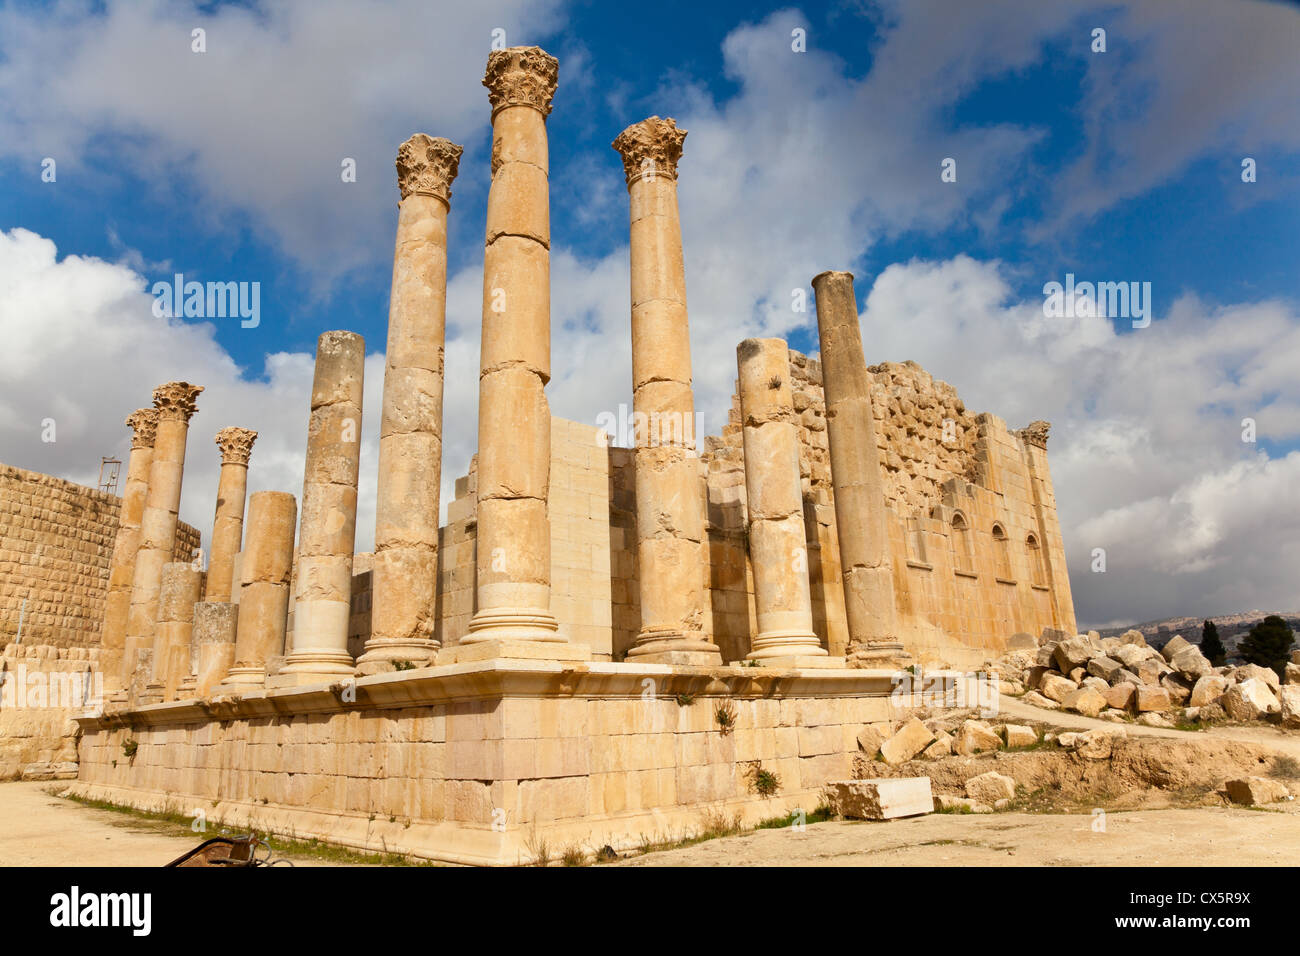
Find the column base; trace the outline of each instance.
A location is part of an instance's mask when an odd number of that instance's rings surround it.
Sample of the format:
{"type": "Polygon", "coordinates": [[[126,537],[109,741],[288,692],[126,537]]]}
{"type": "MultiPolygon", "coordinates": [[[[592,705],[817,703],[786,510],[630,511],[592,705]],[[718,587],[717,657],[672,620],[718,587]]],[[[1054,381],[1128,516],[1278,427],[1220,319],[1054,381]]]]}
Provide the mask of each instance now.
{"type": "Polygon", "coordinates": [[[752,667],[794,669],[843,669],[847,667],[847,660],[843,657],[832,657],[823,653],[823,655],[792,654],[760,658],[747,657],[741,664],[747,667],[752,667]]]}
{"type": "Polygon", "coordinates": [[[501,658],[579,662],[592,660],[592,653],[589,646],[565,641],[553,641],[547,642],[532,640],[491,639],[470,643],[460,643],[440,650],[436,659],[437,666],[501,658]]]}
{"type": "Polygon", "coordinates": [[[197,675],[190,675],[178,685],[176,697],[177,700],[194,699],[197,695],[197,675]]]}
{"type": "Polygon", "coordinates": [[[638,637],[637,643],[627,652],[626,661],[632,663],[651,663],[690,666],[721,666],[722,662],[720,649],[696,632],[643,631],[638,637]]]}
{"type": "Polygon", "coordinates": [[[137,698],[137,705],[142,706],[160,703],[164,702],[165,694],[165,688],[163,684],[159,682],[150,682],[141,690],[137,698]]]}
{"type": "Polygon", "coordinates": [[[850,644],[846,652],[848,666],[858,668],[884,668],[888,667],[903,668],[912,663],[912,657],[904,648],[902,642],[889,640],[881,640],[850,644]]]}
{"type": "Polygon", "coordinates": [[[355,674],[364,676],[410,669],[402,664],[418,667],[432,666],[441,645],[431,640],[371,640],[365,644],[362,655],[356,661],[355,674]]]}
{"type": "Polygon", "coordinates": [[[531,608],[492,608],[478,611],[470,621],[467,634],[461,638],[459,646],[490,641],[557,643],[562,644],[569,643],[559,632],[558,620],[548,611],[531,608]]]}
{"type": "Polygon", "coordinates": [[[333,683],[356,676],[356,665],[351,655],[346,652],[305,652],[288,655],[284,664],[274,676],[268,676],[266,686],[271,687],[291,687],[322,683],[333,683]]]}
{"type": "Polygon", "coordinates": [[[212,695],[236,695],[253,692],[259,692],[265,689],[267,677],[265,667],[232,667],[225,678],[212,688],[212,695]]]}

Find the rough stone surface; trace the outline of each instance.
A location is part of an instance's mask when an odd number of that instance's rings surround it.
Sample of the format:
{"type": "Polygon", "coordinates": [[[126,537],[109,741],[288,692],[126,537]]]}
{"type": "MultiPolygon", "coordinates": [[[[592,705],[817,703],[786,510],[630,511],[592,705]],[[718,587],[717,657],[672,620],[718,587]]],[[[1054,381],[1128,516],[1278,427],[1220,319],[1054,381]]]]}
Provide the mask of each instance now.
{"type": "Polygon", "coordinates": [[[1250,776],[1226,781],[1223,787],[1228,799],[1235,803],[1249,806],[1276,803],[1287,799],[1289,794],[1288,787],[1282,782],[1259,776],[1250,776]]]}
{"type": "Polygon", "coordinates": [[[925,748],[934,738],[934,734],[916,717],[908,721],[891,737],[880,746],[880,754],[886,763],[897,765],[913,758],[925,748]]]}
{"type": "Polygon", "coordinates": [[[994,771],[990,771],[970,778],[964,783],[967,797],[979,803],[993,806],[999,800],[1015,798],[1016,784],[1014,779],[994,771]]]}
{"type": "Polygon", "coordinates": [[[935,810],[929,777],[836,781],[827,785],[831,800],[840,814],[851,819],[883,820],[927,814],[935,810]]]}

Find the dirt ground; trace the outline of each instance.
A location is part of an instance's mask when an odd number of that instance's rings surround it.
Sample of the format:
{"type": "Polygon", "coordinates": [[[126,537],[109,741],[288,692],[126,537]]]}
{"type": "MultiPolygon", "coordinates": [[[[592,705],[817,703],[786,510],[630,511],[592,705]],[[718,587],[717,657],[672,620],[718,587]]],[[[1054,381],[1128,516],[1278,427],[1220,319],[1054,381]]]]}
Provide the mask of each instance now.
{"type": "MultiPolygon", "coordinates": [[[[59,784],[48,782],[0,782],[0,867],[31,866],[99,866],[154,867],[163,865],[217,833],[183,835],[179,827],[123,813],[89,807],[57,796],[59,784]]],[[[298,854],[276,856],[291,860],[295,866],[337,866],[341,863],[298,854]]]]}
{"type": "Polygon", "coordinates": [[[766,830],[636,857],[609,865],[622,866],[1054,866],[1290,866],[1300,855],[1300,808],[1292,804],[1282,811],[1227,808],[1174,809],[1105,813],[1103,831],[1094,830],[1094,814],[1044,814],[1002,813],[990,815],[941,814],[884,822],[830,822],[808,825],[802,834],[790,829],[766,830]]]}

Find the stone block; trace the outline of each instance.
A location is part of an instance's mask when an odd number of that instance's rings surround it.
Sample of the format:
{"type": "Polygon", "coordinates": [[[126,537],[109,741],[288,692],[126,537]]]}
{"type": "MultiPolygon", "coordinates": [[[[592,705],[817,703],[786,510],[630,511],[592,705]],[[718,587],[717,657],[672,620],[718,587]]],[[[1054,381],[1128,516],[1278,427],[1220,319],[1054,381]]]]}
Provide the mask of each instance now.
{"type": "Polygon", "coordinates": [[[972,777],[965,782],[965,791],[969,798],[985,805],[994,805],[997,801],[1014,799],[1016,788],[1014,779],[994,771],[991,771],[972,777]]]}
{"type": "Polygon", "coordinates": [[[934,808],[930,777],[902,778],[836,781],[827,784],[830,797],[839,813],[847,818],[858,819],[883,820],[932,813],[934,808]]]}

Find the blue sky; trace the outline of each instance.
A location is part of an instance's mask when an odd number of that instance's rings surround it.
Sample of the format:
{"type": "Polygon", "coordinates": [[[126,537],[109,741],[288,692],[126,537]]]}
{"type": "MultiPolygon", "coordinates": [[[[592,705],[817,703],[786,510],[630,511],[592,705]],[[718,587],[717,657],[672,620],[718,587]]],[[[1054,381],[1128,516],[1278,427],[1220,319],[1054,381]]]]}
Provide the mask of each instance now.
{"type": "MultiPolygon", "coordinates": [[[[730,395],[735,343],[750,334],[784,335],[796,349],[815,350],[814,316],[790,311],[791,292],[826,267],[854,270],[869,361],[914,359],[1016,428],[1039,416],[1054,420],[1052,458],[1081,618],[1088,622],[1240,610],[1244,604],[1295,607],[1295,575],[1249,564],[1245,554],[1263,524],[1275,553],[1296,558],[1300,511],[1292,491],[1265,518],[1222,503],[1269,496],[1300,469],[1300,390],[1285,368],[1296,344],[1300,233],[1299,10],[1272,3],[858,3],[787,5],[657,3],[651,7],[553,2],[436,9],[427,4],[2,4],[0,14],[0,228],[10,243],[0,267],[21,278],[0,320],[50,330],[20,332],[0,413],[0,461],[90,481],[99,456],[126,448],[119,420],[185,363],[210,380],[202,438],[226,423],[259,428],[266,486],[292,488],[306,410],[295,405],[318,333],[335,327],[361,332],[376,357],[383,349],[397,194],[392,157],[410,132],[444,135],[465,146],[450,215],[448,414],[444,501],[472,451],[479,298],[491,125],[481,73],[494,27],[512,44],[540,44],[560,59],[560,85],[550,119],[555,413],[584,421],[630,398],[626,288],[627,198],[612,140],[624,126],[657,112],[689,129],[680,177],[698,404],[716,431],[730,395]],[[262,321],[256,330],[229,319],[151,331],[138,291],[179,271],[188,279],[261,282],[262,321]],[[1040,327],[1043,284],[1070,272],[1080,279],[1151,282],[1155,323],[1040,327]],[[1121,549],[1120,575],[1085,577],[1091,545],[1121,549]],[[52,448],[35,438],[43,406],[60,409],[67,437],[52,448]],[[71,376],[87,390],[71,409],[50,387],[71,376]],[[1242,417],[1259,419],[1259,442],[1240,442],[1242,417]],[[19,228],[51,242],[58,253],[15,239],[19,228]],[[357,159],[358,182],[340,181],[342,158],[357,159]],[[206,53],[190,51],[192,28],[206,30],[206,53]],[[943,158],[956,159],[957,182],[940,181],[943,158]],[[57,182],[41,181],[43,158],[57,160],[57,182]],[[1257,182],[1241,182],[1242,158],[1256,161],[1257,182]],[[791,50],[794,29],[806,31],[806,53],[791,50]],[[1091,50],[1096,27],[1106,30],[1106,52],[1091,50]],[[126,331],[152,339],[142,357],[126,331]],[[117,433],[115,448],[94,437],[100,428],[117,433]]],[[[210,494],[184,501],[184,517],[206,528],[210,494]]]]}

